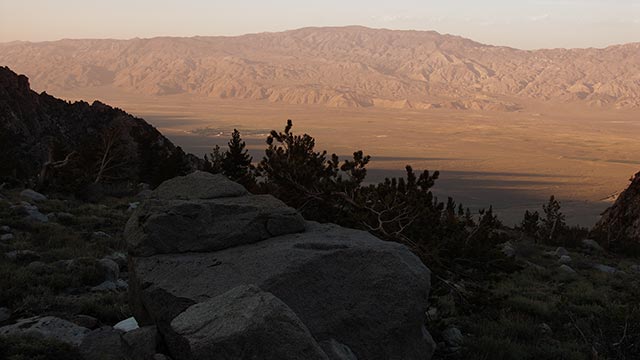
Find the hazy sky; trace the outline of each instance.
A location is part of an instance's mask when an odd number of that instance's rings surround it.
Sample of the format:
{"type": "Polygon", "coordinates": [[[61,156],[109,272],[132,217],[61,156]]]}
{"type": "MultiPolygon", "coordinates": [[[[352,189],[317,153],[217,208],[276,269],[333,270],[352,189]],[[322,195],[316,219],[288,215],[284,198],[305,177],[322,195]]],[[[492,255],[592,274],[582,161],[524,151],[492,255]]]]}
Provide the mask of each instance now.
{"type": "Polygon", "coordinates": [[[113,0],[105,1],[83,0],[0,0],[0,42],[19,40],[39,41],[66,38],[123,38],[160,36],[229,35],[268,31],[278,31],[309,26],[361,25],[380,28],[430,30],[464,36],[485,43],[523,48],[560,47],[602,47],[613,44],[640,41],[640,0],[388,0],[320,0],[314,1],[286,0],[113,0]]]}

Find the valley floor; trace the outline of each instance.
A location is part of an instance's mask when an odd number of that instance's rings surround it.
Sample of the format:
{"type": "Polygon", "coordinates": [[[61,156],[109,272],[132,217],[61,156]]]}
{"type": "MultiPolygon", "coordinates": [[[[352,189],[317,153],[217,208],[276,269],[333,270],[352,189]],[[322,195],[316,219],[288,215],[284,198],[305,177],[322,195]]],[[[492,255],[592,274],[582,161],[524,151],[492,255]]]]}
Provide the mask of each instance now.
{"type": "Polygon", "coordinates": [[[525,109],[517,112],[467,111],[442,109],[424,110],[368,108],[332,108],[321,106],[278,105],[262,101],[222,100],[179,95],[152,97],[123,93],[113,88],[88,88],[54,95],[68,99],[101,100],[144,118],[185,150],[201,156],[209,152],[214,145],[225,145],[233,129],[238,127],[256,161],[261,158],[265,147],[264,140],[271,129],[283,129],[287,118],[294,119],[294,132],[311,134],[316,139],[318,148],[346,157],[359,148],[372,156],[368,181],[378,181],[387,176],[402,175],[405,164],[410,164],[416,169],[441,170],[442,176],[434,190],[442,198],[450,196],[474,210],[492,205],[506,224],[518,223],[526,209],[536,210],[553,194],[560,199],[569,223],[590,226],[594,224],[600,214],[613,200],[612,196],[626,187],[631,176],[640,169],[640,144],[637,140],[640,130],[637,110],[607,110],[559,105],[526,104],[525,109]]]}

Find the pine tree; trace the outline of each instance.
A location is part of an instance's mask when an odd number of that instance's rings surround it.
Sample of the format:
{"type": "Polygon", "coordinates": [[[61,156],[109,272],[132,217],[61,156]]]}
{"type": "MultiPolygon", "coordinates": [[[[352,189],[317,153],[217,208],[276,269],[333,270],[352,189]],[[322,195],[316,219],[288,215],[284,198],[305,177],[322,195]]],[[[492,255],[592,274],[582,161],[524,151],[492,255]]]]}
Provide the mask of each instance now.
{"type": "Polygon", "coordinates": [[[554,198],[556,197],[552,195],[546,205],[543,205],[543,209],[545,216],[543,220],[544,229],[546,234],[549,241],[553,241],[559,231],[566,227],[565,220],[565,215],[560,211],[561,207],[560,203],[554,198]]]}
{"type": "Polygon", "coordinates": [[[222,155],[222,172],[229,178],[242,184],[247,187],[251,187],[255,186],[255,178],[253,172],[252,158],[249,154],[246,148],[246,143],[241,139],[240,132],[235,128],[228,143],[228,150],[222,155]]]}

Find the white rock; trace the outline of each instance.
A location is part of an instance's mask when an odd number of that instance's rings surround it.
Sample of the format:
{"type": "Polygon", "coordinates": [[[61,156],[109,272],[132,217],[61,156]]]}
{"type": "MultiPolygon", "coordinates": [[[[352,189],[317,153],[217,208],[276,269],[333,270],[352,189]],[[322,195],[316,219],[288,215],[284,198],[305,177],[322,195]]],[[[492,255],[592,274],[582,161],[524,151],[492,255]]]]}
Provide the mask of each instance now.
{"type": "Polygon", "coordinates": [[[125,332],[128,332],[139,328],[138,322],[137,322],[135,318],[131,317],[121,321],[112,327],[115,329],[118,330],[125,332]]]}

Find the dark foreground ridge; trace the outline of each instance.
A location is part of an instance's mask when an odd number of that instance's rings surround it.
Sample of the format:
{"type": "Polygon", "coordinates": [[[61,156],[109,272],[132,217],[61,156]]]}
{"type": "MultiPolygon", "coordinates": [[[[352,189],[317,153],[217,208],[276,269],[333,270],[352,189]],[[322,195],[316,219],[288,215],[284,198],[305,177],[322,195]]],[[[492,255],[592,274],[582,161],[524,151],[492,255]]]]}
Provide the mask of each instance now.
{"type": "Polygon", "coordinates": [[[631,180],[630,186],[620,194],[614,204],[604,212],[601,219],[595,226],[595,231],[599,232],[601,238],[610,246],[626,247],[631,246],[640,246],[640,171],[631,180]]]}
{"type": "Polygon", "coordinates": [[[189,168],[189,157],[153,127],[142,119],[134,117],[119,109],[113,108],[98,101],[91,104],[82,101],[73,103],[64,101],[44,93],[39,94],[31,90],[27,76],[16,74],[7,67],[0,67],[0,152],[3,158],[0,164],[0,182],[27,184],[41,189],[54,187],[63,190],[85,190],[88,185],[142,182],[156,184],[189,168]]]}
{"type": "Polygon", "coordinates": [[[156,325],[165,340],[168,351],[176,359],[371,359],[429,359],[436,346],[424,326],[430,284],[430,271],[404,245],[380,240],[366,232],[344,228],[335,225],[307,222],[294,210],[269,195],[249,195],[237,184],[220,175],[197,172],[164,183],[132,215],[124,231],[131,255],[129,260],[131,301],[136,318],[144,325],[156,325]]]}

